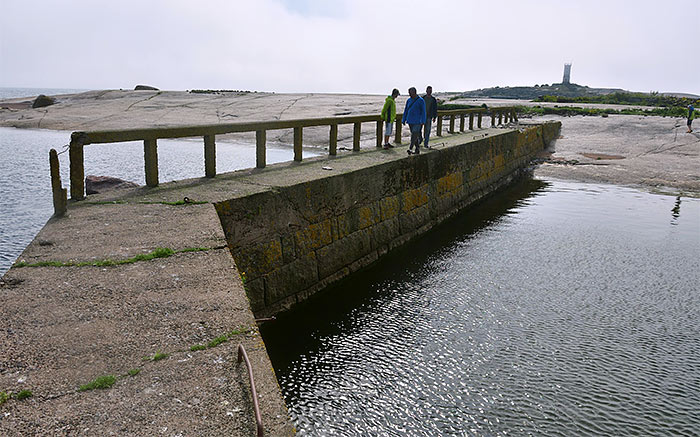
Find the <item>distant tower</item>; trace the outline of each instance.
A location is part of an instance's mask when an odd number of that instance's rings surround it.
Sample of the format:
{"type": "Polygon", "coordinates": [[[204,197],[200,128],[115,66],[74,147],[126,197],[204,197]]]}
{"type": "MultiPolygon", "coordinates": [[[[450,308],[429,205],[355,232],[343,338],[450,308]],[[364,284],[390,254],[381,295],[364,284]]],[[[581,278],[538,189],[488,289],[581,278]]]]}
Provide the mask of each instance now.
{"type": "Polygon", "coordinates": [[[564,67],[564,71],[562,83],[565,84],[570,84],[571,63],[565,63],[564,67]]]}

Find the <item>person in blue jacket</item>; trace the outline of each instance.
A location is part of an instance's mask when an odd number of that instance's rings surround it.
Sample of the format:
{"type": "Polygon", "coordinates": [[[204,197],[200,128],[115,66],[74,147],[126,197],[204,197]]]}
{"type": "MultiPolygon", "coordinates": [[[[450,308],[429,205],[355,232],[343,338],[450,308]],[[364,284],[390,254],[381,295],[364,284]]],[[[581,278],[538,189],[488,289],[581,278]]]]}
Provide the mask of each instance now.
{"type": "Polygon", "coordinates": [[[695,109],[693,105],[692,104],[688,106],[688,108],[687,127],[688,127],[687,133],[691,133],[693,132],[692,127],[692,122],[694,117],[694,113],[695,109]]]}
{"type": "Polygon", "coordinates": [[[424,100],[418,95],[415,86],[408,89],[409,97],[404,110],[402,118],[403,126],[408,123],[411,134],[411,142],[408,150],[408,154],[420,154],[420,149],[421,133],[426,120],[426,108],[424,100]],[[415,147],[415,151],[413,151],[414,145],[415,147]]]}

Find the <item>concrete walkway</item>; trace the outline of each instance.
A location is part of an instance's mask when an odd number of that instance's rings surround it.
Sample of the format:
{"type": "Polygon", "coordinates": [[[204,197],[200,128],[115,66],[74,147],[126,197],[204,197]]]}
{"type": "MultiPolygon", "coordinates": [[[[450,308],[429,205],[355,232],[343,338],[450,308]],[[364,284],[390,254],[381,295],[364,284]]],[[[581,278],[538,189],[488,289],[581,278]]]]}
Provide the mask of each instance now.
{"type": "Polygon", "coordinates": [[[255,436],[255,423],[245,365],[236,365],[238,343],[245,345],[253,366],[267,435],[293,435],[293,430],[270,363],[212,204],[177,206],[158,204],[79,204],[73,205],[67,218],[51,219],[19,259],[28,262],[86,262],[128,259],[160,247],[174,250],[203,249],[199,251],[177,253],[168,257],[114,266],[33,267],[13,268],[3,277],[0,287],[3,327],[0,333],[0,390],[16,392],[29,389],[34,396],[25,400],[10,399],[0,407],[0,435],[167,435],[255,436]],[[107,374],[118,377],[112,388],[78,391],[79,387],[107,374]],[[217,338],[227,341],[202,350],[190,350],[194,346],[208,344],[217,338]],[[168,354],[164,359],[152,360],[157,353],[168,354]]]}

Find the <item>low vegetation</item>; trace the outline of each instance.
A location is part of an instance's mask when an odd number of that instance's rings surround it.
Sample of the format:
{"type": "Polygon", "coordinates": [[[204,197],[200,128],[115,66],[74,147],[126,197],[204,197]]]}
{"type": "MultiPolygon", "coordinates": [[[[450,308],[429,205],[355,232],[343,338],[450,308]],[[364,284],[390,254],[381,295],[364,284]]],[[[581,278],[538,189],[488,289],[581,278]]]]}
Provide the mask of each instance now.
{"type": "Polygon", "coordinates": [[[78,390],[81,392],[90,390],[99,389],[104,389],[111,388],[115,383],[117,378],[113,375],[105,375],[97,378],[89,383],[80,386],[78,390]]]}
{"type": "Polygon", "coordinates": [[[145,254],[140,254],[128,259],[118,260],[109,259],[94,261],[75,262],[69,261],[65,262],[57,261],[42,261],[34,263],[28,263],[23,261],[15,263],[13,267],[19,268],[26,267],[77,267],[92,266],[101,267],[122,265],[135,263],[135,262],[152,260],[158,258],[166,258],[178,253],[201,252],[216,249],[219,247],[210,248],[200,247],[193,247],[179,250],[175,250],[168,248],[157,248],[152,252],[145,254]]]}
{"type": "Polygon", "coordinates": [[[685,108],[689,105],[700,106],[700,99],[693,99],[685,97],[680,97],[661,95],[655,92],[649,93],[616,92],[610,94],[590,96],[583,96],[573,97],[554,95],[547,95],[536,98],[532,101],[539,102],[570,103],[590,103],[607,104],[630,105],[676,108],[676,107],[685,108]]]}

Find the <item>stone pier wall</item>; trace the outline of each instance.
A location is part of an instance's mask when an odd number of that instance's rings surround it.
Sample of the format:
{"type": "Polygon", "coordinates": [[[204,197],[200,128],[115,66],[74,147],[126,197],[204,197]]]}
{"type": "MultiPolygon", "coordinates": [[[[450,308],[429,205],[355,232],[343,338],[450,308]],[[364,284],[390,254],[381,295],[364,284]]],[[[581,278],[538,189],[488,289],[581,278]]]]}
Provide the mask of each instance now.
{"type": "Polygon", "coordinates": [[[416,156],[407,157],[348,172],[265,191],[248,196],[217,203],[216,207],[231,251],[243,278],[252,309],[257,316],[270,315],[285,309],[338,280],[374,262],[382,256],[428,230],[465,207],[513,180],[526,167],[533,156],[558,137],[561,124],[557,122],[529,127],[520,131],[508,131],[436,150],[416,156]]]}

